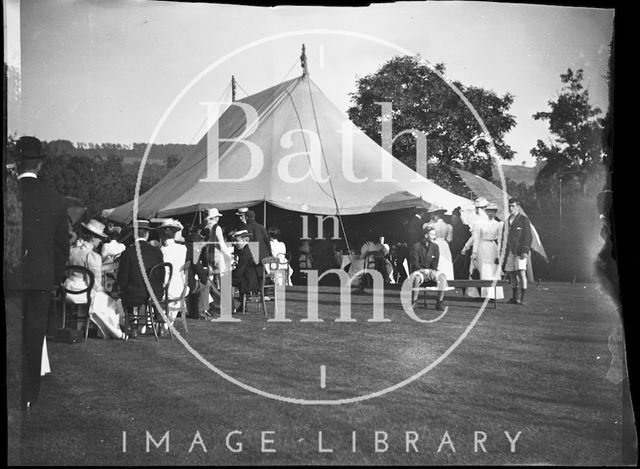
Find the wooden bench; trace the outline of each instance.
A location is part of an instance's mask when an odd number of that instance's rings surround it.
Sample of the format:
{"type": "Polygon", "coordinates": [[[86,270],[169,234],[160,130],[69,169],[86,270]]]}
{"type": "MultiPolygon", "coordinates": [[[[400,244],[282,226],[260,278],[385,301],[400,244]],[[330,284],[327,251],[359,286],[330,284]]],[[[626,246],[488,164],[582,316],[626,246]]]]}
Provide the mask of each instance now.
{"type": "MultiPolygon", "coordinates": [[[[447,292],[456,288],[469,288],[494,287],[494,296],[493,301],[494,309],[497,308],[497,302],[495,297],[497,296],[497,288],[510,285],[510,282],[506,280],[499,280],[495,281],[495,285],[493,285],[494,280],[482,280],[460,279],[447,280],[448,286],[446,290],[447,292]]],[[[412,291],[424,292],[424,299],[425,309],[427,306],[427,292],[437,292],[438,290],[434,284],[429,284],[429,285],[413,288],[412,291]]]]}

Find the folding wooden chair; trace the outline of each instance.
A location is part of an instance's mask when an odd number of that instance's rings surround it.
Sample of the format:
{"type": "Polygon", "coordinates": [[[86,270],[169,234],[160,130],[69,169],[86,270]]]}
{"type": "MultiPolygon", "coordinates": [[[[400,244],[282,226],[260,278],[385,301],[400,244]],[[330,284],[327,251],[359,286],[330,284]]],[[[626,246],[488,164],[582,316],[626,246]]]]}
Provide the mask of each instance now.
{"type": "Polygon", "coordinates": [[[285,257],[267,257],[262,260],[262,265],[264,270],[263,275],[261,289],[261,297],[263,312],[267,317],[266,300],[267,292],[273,292],[275,309],[277,305],[276,293],[278,285],[285,286],[287,283],[288,278],[289,262],[285,257]]]}
{"type": "Polygon", "coordinates": [[[89,312],[91,301],[91,292],[93,288],[95,280],[93,273],[87,268],[80,266],[71,265],[65,267],[64,272],[65,279],[75,275],[81,275],[87,287],[80,290],[74,290],[65,288],[63,282],[62,287],[64,296],[62,300],[62,327],[64,330],[67,319],[67,305],[72,305],[71,309],[72,313],[69,319],[74,318],[76,321],[81,320],[85,320],[85,342],[87,341],[90,322],[90,316],[89,312]],[[78,303],[70,302],[68,296],[69,294],[74,295],[86,295],[86,302],[78,303]],[[81,319],[80,314],[81,311],[85,313],[84,319],[81,319]]]}
{"type": "MultiPolygon", "coordinates": [[[[185,280],[183,289],[180,297],[176,298],[167,298],[167,305],[174,302],[178,302],[180,306],[180,309],[178,313],[186,332],[188,332],[187,319],[186,321],[187,312],[187,308],[186,297],[188,289],[188,283],[186,278],[188,274],[189,270],[191,266],[191,261],[186,261],[185,265],[183,266],[182,271],[185,275],[185,280]]],[[[175,317],[174,322],[178,319],[178,316],[175,317]]],[[[168,307],[164,310],[168,311],[168,307]]],[[[170,338],[173,338],[172,333],[170,338]]]]}

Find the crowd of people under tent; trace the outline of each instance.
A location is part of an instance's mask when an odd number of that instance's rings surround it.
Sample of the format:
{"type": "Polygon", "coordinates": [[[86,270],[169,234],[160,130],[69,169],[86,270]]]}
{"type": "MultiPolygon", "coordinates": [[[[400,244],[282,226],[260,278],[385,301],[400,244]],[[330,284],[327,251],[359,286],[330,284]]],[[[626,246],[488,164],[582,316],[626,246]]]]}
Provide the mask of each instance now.
{"type": "MultiPolygon", "coordinates": [[[[281,231],[274,226],[267,229],[256,221],[255,212],[246,208],[237,209],[235,225],[224,227],[219,224],[222,214],[215,208],[207,209],[200,224],[186,227],[178,220],[170,218],[137,221],[137,237],[134,244],[133,225],[119,226],[105,219],[94,219],[69,225],[70,249],[69,264],[88,268],[97,280],[92,291],[91,319],[98,326],[99,336],[126,339],[147,333],[145,325],[138,327],[139,306],[149,304],[149,296],[139,265],[135,245],[139,244],[146,269],[167,262],[173,266],[168,288],[168,320],[175,320],[183,304],[179,299],[185,295],[189,317],[211,319],[220,313],[222,276],[231,275],[233,289],[232,314],[238,313],[244,294],[260,290],[264,273],[262,259],[276,257],[285,267],[284,285],[305,283],[305,270],[317,270],[320,275],[330,269],[344,269],[350,277],[350,284],[362,292],[368,279],[366,269],[376,269],[388,285],[402,284],[409,276],[415,288],[426,282],[435,283],[439,293],[436,309],[443,310],[447,281],[455,279],[500,279],[507,264],[519,275],[512,277],[512,285],[520,285],[520,296],[515,291],[511,303],[523,304],[526,287],[526,274],[519,276],[520,268],[513,269],[514,262],[525,263],[531,242],[530,224],[525,223],[525,238],[516,249],[507,250],[505,223],[499,219],[497,205],[479,197],[470,215],[459,207],[450,214],[444,209],[418,209],[402,228],[404,236],[388,242],[384,234],[370,230],[352,246],[341,240],[301,240],[293,252],[283,243],[281,231]],[[257,244],[257,251],[251,251],[250,242],[257,244]],[[471,221],[471,226],[463,222],[463,217],[471,221]],[[498,264],[501,255],[505,262],[498,264]]],[[[502,287],[464,288],[465,297],[504,299],[502,287]]],[[[161,297],[166,273],[156,270],[149,281],[157,297],[161,297]]],[[[65,280],[65,288],[78,290],[85,279],[76,273],[65,280]]],[[[67,301],[83,302],[82,298],[67,293],[67,301]]],[[[165,321],[160,333],[166,332],[168,325],[165,321]]]]}

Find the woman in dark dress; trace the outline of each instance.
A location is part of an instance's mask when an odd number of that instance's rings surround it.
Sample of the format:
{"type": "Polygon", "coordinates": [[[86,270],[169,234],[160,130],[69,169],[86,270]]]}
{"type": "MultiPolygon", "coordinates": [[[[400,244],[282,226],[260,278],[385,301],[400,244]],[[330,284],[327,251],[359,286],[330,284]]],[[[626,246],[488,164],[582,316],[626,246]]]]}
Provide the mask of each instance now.
{"type": "Polygon", "coordinates": [[[470,228],[462,222],[460,215],[460,207],[454,209],[451,219],[452,231],[452,240],[450,243],[450,248],[453,260],[454,276],[455,279],[467,279],[469,275],[469,267],[470,259],[468,254],[461,254],[462,249],[471,235],[470,228]]]}

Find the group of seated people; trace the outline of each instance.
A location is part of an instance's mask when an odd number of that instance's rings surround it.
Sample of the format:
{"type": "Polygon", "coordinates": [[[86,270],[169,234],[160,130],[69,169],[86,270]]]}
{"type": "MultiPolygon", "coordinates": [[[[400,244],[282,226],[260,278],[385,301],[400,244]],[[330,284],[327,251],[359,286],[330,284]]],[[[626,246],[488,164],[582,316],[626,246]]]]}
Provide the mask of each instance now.
{"type": "MultiPolygon", "coordinates": [[[[141,308],[151,304],[135,245],[140,248],[140,256],[155,298],[161,300],[168,273],[160,269],[150,270],[159,264],[170,263],[173,270],[167,287],[168,309],[166,313],[169,321],[174,321],[183,306],[181,299],[185,298],[195,317],[203,317],[212,312],[216,301],[219,308],[221,277],[231,275],[233,285],[240,295],[231,302],[234,314],[243,294],[261,289],[263,270],[262,259],[272,256],[278,257],[282,265],[287,264],[286,284],[290,284],[291,275],[286,247],[280,239],[280,232],[275,226],[268,231],[255,221],[255,213],[245,208],[237,210],[237,225],[226,234],[219,224],[221,213],[213,207],[207,211],[203,226],[194,228],[188,232],[178,220],[164,219],[153,228],[149,220],[137,220],[134,238],[133,223],[123,229],[111,223],[106,224],[96,219],[81,223],[71,235],[74,240],[70,250],[68,264],[86,268],[93,274],[94,280],[89,309],[91,321],[97,325],[101,337],[125,340],[147,332],[143,321],[137,320],[143,312],[141,308]],[[255,241],[258,249],[254,252],[250,248],[250,241],[255,241]]],[[[81,273],[73,272],[64,282],[65,290],[79,291],[87,287],[87,280],[81,273]]],[[[86,296],[66,292],[66,301],[85,304],[86,296]]],[[[169,328],[165,321],[160,333],[169,328]]]]}

